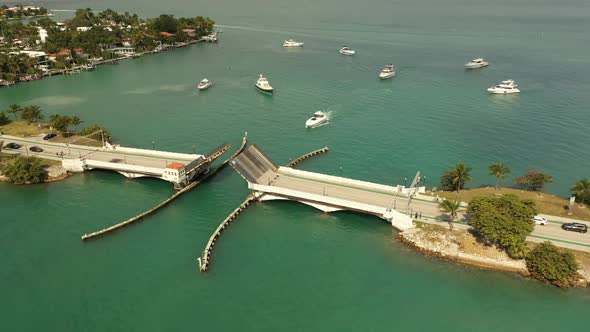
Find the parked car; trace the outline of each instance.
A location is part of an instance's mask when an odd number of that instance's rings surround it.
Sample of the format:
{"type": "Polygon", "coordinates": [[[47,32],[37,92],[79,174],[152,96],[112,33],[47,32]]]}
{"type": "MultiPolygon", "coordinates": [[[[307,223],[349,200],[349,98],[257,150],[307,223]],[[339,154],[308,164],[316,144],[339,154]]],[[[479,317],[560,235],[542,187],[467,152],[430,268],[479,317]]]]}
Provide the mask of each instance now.
{"type": "Polygon", "coordinates": [[[11,143],[6,144],[5,147],[5,148],[12,149],[18,149],[22,147],[22,145],[19,145],[21,144],[11,142],[11,143]]]}
{"type": "Polygon", "coordinates": [[[30,151],[35,152],[43,152],[43,149],[37,146],[33,146],[29,148],[30,151]]]}
{"type": "Polygon", "coordinates": [[[537,215],[535,216],[534,216],[532,220],[534,221],[536,225],[543,225],[543,226],[547,224],[548,222],[548,220],[547,219],[537,215]]]}
{"type": "Polygon", "coordinates": [[[57,134],[53,133],[50,133],[46,134],[43,138],[43,140],[49,140],[57,136],[57,134]]]}
{"type": "Polygon", "coordinates": [[[586,233],[588,229],[587,225],[580,223],[565,223],[561,226],[563,230],[569,231],[573,231],[582,233],[586,233]]]}

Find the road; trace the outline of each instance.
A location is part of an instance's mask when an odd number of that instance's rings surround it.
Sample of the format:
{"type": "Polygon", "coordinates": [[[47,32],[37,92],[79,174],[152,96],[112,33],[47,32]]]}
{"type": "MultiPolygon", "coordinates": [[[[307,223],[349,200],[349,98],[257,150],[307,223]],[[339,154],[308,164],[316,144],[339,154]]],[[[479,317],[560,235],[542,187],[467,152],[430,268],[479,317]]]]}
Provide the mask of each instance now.
{"type": "MultiPolygon", "coordinates": [[[[258,183],[286,189],[294,190],[312,194],[333,197],[386,208],[393,208],[397,211],[407,213],[411,211],[414,215],[417,211],[423,222],[446,226],[450,217],[438,209],[438,202],[426,196],[415,199],[414,198],[408,208],[408,198],[404,196],[398,196],[378,190],[370,190],[352,185],[337,183],[328,179],[320,181],[297,175],[282,173],[279,168],[278,172],[268,171],[258,178],[258,183]]],[[[537,225],[527,240],[538,242],[549,240],[560,246],[590,252],[590,233],[580,234],[582,233],[563,231],[560,226],[565,222],[578,222],[582,221],[552,216],[545,216],[550,222],[544,226],[537,225]]],[[[468,228],[463,214],[459,213],[458,219],[455,223],[457,228],[468,228]]],[[[588,225],[590,226],[589,222],[582,222],[588,225]]]]}
{"type": "Polygon", "coordinates": [[[23,146],[19,150],[3,149],[2,152],[19,154],[33,156],[37,156],[48,159],[58,160],[72,158],[81,158],[99,161],[158,168],[165,168],[169,163],[176,162],[187,164],[196,159],[195,155],[191,158],[172,158],[157,156],[152,156],[139,153],[124,152],[113,150],[108,150],[97,147],[74,145],[70,145],[63,143],[54,143],[50,141],[44,141],[41,136],[22,138],[5,135],[0,135],[0,141],[4,141],[4,145],[14,142],[23,146]],[[33,146],[37,146],[42,148],[44,152],[38,153],[32,152],[28,149],[33,146]]]}

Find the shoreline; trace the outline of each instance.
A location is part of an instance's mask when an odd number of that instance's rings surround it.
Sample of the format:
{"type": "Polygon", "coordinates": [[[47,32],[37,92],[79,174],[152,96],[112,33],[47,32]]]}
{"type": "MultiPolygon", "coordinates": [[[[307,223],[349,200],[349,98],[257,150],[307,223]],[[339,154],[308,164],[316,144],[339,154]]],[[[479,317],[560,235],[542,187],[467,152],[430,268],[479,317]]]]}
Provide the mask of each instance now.
{"type": "MultiPolygon", "coordinates": [[[[403,244],[426,256],[437,258],[443,260],[484,269],[518,274],[523,277],[530,277],[531,275],[527,268],[524,259],[518,260],[508,257],[507,254],[492,247],[486,247],[480,246],[489,252],[489,256],[479,255],[466,252],[460,245],[458,237],[464,235],[469,232],[462,230],[455,230],[452,232],[442,227],[417,227],[398,233],[397,237],[403,244]]],[[[586,266],[579,262],[580,268],[578,271],[583,278],[576,288],[586,288],[590,287],[590,266],[586,266]]]]}
{"type": "Polygon", "coordinates": [[[5,176],[0,173],[0,183],[8,183],[16,185],[32,185],[52,183],[62,181],[74,175],[75,174],[66,170],[61,166],[51,166],[44,169],[48,173],[47,178],[44,182],[40,183],[29,183],[17,184],[13,183],[5,176]],[[51,174],[55,174],[52,176],[51,174]]]}

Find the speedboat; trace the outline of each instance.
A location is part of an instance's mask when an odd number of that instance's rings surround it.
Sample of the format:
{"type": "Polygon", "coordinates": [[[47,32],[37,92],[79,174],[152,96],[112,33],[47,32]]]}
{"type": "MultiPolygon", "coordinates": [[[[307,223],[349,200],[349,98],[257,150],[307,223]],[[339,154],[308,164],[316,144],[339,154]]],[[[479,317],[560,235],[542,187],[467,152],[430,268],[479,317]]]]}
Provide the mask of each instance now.
{"type": "Polygon", "coordinates": [[[209,88],[213,85],[212,84],[207,78],[204,78],[197,86],[198,89],[200,90],[204,90],[209,88]]]}
{"type": "Polygon", "coordinates": [[[489,63],[482,58],[478,58],[471,60],[466,63],[465,64],[466,69],[475,69],[484,67],[489,65],[489,63]]]}
{"type": "Polygon", "coordinates": [[[285,40],[283,44],[283,47],[301,47],[305,44],[302,42],[295,41],[292,39],[288,39],[290,40],[285,40]]]}
{"type": "Polygon", "coordinates": [[[396,75],[396,73],[393,64],[389,64],[384,67],[384,68],[380,73],[379,75],[380,79],[387,79],[391,78],[396,75]]]}
{"type": "Polygon", "coordinates": [[[505,80],[500,83],[487,89],[488,92],[494,94],[510,94],[519,93],[520,91],[517,84],[512,80],[505,80]]]}
{"type": "Polygon", "coordinates": [[[318,127],[325,123],[329,120],[328,116],[323,112],[319,111],[316,111],[311,118],[306,121],[305,127],[308,128],[313,128],[318,127]]]}
{"type": "Polygon", "coordinates": [[[353,49],[349,49],[351,48],[344,46],[346,47],[342,47],[339,51],[340,54],[347,55],[351,56],[355,54],[355,51],[353,49]]]}
{"type": "Polygon", "coordinates": [[[255,85],[257,89],[263,92],[269,93],[273,93],[273,87],[269,84],[268,79],[262,76],[262,74],[260,74],[259,78],[256,83],[256,85],[255,85]]]}

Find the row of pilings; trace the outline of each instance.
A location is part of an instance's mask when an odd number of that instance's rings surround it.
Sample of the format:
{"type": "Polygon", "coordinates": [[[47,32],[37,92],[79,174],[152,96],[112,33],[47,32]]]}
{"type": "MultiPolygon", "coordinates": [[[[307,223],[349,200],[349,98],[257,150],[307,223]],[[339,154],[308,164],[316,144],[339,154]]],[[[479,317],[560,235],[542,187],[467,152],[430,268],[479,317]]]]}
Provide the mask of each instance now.
{"type": "MultiPolygon", "coordinates": [[[[217,228],[211,236],[201,256],[197,258],[199,265],[200,271],[204,272],[208,271],[211,260],[212,252],[216,242],[222,233],[229,225],[232,221],[236,219],[240,212],[242,212],[251,202],[256,200],[258,197],[255,193],[251,193],[242,204],[231,213],[217,228]]],[[[292,167],[309,158],[329,151],[328,147],[326,146],[303,155],[289,162],[285,167],[292,167]]]]}
{"type": "Polygon", "coordinates": [[[251,202],[256,199],[255,194],[250,194],[242,204],[226,217],[226,218],[217,228],[213,233],[210,238],[203,252],[202,257],[198,258],[200,270],[205,273],[208,269],[211,261],[211,256],[216,242],[219,237],[224,230],[229,226],[231,222],[235,220],[240,213],[245,209],[246,209],[251,202]]]}
{"type": "Polygon", "coordinates": [[[132,224],[145,217],[154,213],[182,195],[197,186],[208,178],[227,165],[228,162],[243,151],[247,143],[247,133],[243,138],[240,147],[232,155],[216,168],[210,170],[198,179],[192,182],[184,188],[178,191],[168,198],[150,209],[131,218],[101,230],[86,234],[81,236],[81,240],[87,240],[101,236],[115,231],[128,225],[132,224]]]}
{"type": "Polygon", "coordinates": [[[287,167],[292,167],[309,158],[317,155],[320,154],[328,152],[329,150],[327,146],[326,146],[322,148],[308,153],[301,156],[289,162],[286,166],[287,167]]]}

